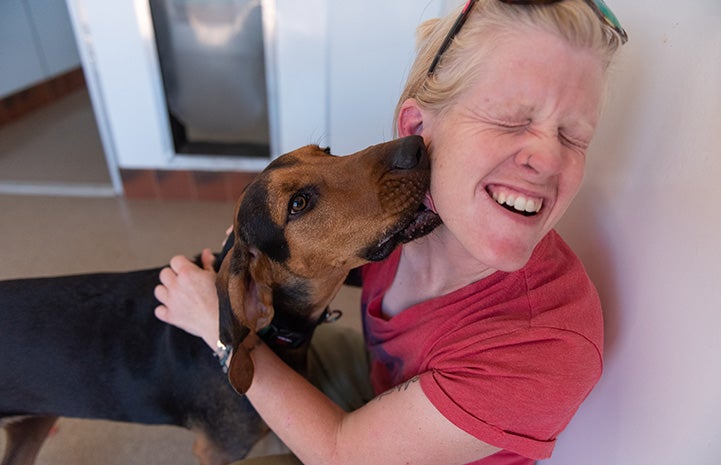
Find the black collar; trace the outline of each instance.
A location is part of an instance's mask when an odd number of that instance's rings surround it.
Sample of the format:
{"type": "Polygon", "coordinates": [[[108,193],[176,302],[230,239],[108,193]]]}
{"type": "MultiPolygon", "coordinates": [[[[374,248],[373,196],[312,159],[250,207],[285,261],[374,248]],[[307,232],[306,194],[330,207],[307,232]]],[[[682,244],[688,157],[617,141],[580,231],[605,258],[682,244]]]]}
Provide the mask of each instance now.
{"type": "Polygon", "coordinates": [[[258,333],[265,343],[271,346],[278,347],[296,348],[310,341],[315,328],[319,325],[325,323],[330,323],[338,320],[342,315],[341,310],[331,310],[327,307],[320,317],[314,323],[310,325],[304,330],[296,330],[285,328],[277,321],[276,317],[273,318],[271,324],[260,330],[258,333]]]}
{"type": "MultiPolygon", "coordinates": [[[[296,348],[308,342],[317,326],[323,323],[330,323],[339,319],[342,315],[341,310],[330,310],[326,308],[318,320],[301,329],[291,329],[287,328],[287,322],[280,322],[279,315],[275,315],[270,325],[260,330],[258,333],[265,343],[271,346],[278,347],[296,348]]],[[[221,263],[234,244],[234,234],[231,233],[224,244],[222,251],[216,255],[216,273],[221,263]]]]}

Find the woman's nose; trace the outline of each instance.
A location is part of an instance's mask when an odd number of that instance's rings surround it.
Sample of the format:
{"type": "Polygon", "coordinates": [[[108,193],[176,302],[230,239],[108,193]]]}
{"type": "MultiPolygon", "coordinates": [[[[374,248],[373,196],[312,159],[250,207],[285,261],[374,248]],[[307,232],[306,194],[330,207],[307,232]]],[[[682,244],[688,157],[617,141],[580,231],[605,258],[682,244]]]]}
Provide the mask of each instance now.
{"type": "Polygon", "coordinates": [[[516,163],[527,168],[532,170],[540,175],[551,176],[557,174],[561,171],[563,164],[563,145],[557,136],[553,137],[548,135],[539,135],[530,140],[516,156],[516,163]]]}

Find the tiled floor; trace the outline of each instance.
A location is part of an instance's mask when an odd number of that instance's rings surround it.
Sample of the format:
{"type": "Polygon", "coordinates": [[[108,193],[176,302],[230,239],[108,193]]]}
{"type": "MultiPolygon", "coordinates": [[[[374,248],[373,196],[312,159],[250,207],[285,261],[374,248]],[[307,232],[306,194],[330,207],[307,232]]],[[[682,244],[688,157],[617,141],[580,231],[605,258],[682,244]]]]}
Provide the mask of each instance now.
{"type": "MultiPolygon", "coordinates": [[[[232,216],[232,204],[223,202],[137,200],[109,197],[24,196],[0,194],[0,279],[109,270],[127,270],[164,264],[174,254],[196,254],[202,247],[219,245],[232,216]]],[[[48,183],[109,183],[93,119],[88,119],[89,105],[86,95],[77,94],[41,114],[36,114],[0,129],[0,180],[48,183]]],[[[179,465],[196,463],[191,454],[193,435],[179,428],[120,424],[101,421],[61,419],[56,430],[47,441],[38,460],[39,465],[130,464],[179,465]]],[[[338,323],[359,327],[357,289],[344,288],[333,306],[345,310],[345,317],[338,323]]],[[[4,450],[4,435],[0,441],[0,451],[4,450]]]]}
{"type": "Polygon", "coordinates": [[[109,186],[111,182],[87,91],[82,90],[73,93],[50,105],[0,127],[0,182],[51,183],[83,183],[109,186]]]}

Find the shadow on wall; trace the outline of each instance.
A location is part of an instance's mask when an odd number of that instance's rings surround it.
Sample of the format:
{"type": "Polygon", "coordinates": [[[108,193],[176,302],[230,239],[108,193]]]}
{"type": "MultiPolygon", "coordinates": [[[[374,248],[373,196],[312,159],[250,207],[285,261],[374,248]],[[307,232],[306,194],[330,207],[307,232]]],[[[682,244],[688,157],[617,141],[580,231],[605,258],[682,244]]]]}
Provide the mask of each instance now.
{"type": "Polygon", "coordinates": [[[621,287],[616,280],[618,275],[617,270],[620,264],[615,262],[613,251],[613,228],[610,228],[606,218],[599,210],[604,205],[599,200],[600,193],[594,189],[585,187],[565,216],[563,221],[559,225],[558,230],[582,261],[591,279],[598,291],[602,306],[604,318],[604,359],[612,358],[616,340],[620,337],[621,325],[619,295],[621,287]]]}
{"type": "MultiPolygon", "coordinates": [[[[638,132],[633,122],[643,121],[641,107],[642,83],[646,81],[641,76],[651,68],[634,54],[634,60],[627,59],[622,50],[616,66],[624,72],[616,77],[612,66],[606,105],[607,111],[603,114],[592,146],[587,156],[584,185],[558,227],[559,231],[582,261],[591,279],[597,288],[603,308],[605,340],[604,345],[604,358],[610,360],[614,357],[616,344],[621,335],[621,294],[624,286],[617,281],[624,266],[616,252],[617,237],[623,226],[622,212],[618,210],[618,198],[628,198],[624,191],[632,190],[635,183],[628,179],[628,173],[633,171],[632,167],[638,132]]],[[[638,208],[630,201],[628,208],[638,208]]]]}

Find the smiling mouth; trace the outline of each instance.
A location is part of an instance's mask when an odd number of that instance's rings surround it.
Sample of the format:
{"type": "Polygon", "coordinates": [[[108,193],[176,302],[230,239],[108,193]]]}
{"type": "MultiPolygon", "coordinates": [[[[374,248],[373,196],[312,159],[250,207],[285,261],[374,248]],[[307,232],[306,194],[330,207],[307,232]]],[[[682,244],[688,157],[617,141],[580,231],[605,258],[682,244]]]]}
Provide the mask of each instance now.
{"type": "Polygon", "coordinates": [[[529,217],[537,215],[543,207],[543,198],[526,196],[522,194],[513,192],[509,192],[502,190],[491,190],[490,187],[487,191],[494,201],[504,208],[514,213],[529,217]]]}

